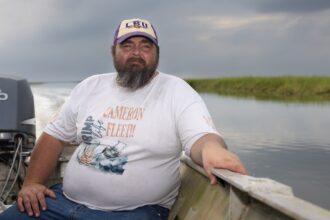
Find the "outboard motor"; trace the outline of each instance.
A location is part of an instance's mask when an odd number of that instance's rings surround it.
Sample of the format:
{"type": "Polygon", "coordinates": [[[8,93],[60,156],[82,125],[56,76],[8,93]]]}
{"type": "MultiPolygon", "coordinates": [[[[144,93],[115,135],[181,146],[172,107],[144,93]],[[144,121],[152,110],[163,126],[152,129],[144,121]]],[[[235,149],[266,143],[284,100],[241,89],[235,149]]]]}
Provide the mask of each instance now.
{"type": "Polygon", "coordinates": [[[25,174],[25,166],[24,161],[30,154],[34,146],[36,137],[35,118],[33,94],[27,80],[17,77],[0,75],[0,166],[1,170],[0,175],[0,203],[9,204],[15,200],[15,196],[19,189],[23,181],[25,174]]]}
{"type": "Polygon", "coordinates": [[[35,139],[36,137],[35,120],[34,104],[33,95],[28,82],[24,79],[16,77],[0,75],[0,150],[6,150],[4,149],[12,150],[16,148],[15,143],[15,139],[18,137],[22,137],[23,151],[31,151],[34,145],[35,139]]]}

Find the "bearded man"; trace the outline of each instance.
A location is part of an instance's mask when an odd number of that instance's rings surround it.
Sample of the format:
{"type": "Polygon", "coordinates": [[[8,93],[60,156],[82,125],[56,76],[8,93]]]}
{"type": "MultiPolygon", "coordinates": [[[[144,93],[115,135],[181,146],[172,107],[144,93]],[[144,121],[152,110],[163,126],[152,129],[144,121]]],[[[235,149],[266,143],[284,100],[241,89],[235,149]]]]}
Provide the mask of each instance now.
{"type": "Polygon", "coordinates": [[[79,83],[73,90],[70,96],[57,115],[45,128],[35,147],[23,186],[18,196],[17,205],[10,208],[1,215],[1,219],[31,219],[28,217],[40,217],[44,219],[166,219],[177,196],[180,185],[180,155],[183,150],[195,162],[203,166],[209,176],[211,183],[215,185],[216,179],[210,171],[214,168],[222,168],[245,174],[246,170],[237,156],[229,151],[220,135],[213,126],[209,112],[199,95],[184,81],[176,77],[158,71],[159,49],[156,31],[149,21],[140,19],[129,19],[121,22],[116,31],[112,48],[113,62],[117,72],[113,73],[94,75],[79,83]],[[72,156],[66,169],[62,183],[47,189],[45,182],[54,169],[65,144],[73,141],[80,144],[72,156]]]}

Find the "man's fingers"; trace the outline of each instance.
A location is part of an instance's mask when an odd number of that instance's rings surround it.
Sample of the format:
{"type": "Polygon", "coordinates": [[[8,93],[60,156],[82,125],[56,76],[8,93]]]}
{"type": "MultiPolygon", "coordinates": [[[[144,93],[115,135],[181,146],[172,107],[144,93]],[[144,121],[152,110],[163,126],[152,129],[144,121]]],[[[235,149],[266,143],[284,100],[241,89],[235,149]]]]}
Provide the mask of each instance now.
{"type": "Polygon", "coordinates": [[[224,167],[224,168],[234,172],[239,173],[245,175],[247,174],[247,172],[243,165],[239,164],[230,164],[224,167]]]}
{"type": "Polygon", "coordinates": [[[230,152],[227,158],[226,158],[222,161],[217,161],[217,164],[222,164],[218,166],[220,167],[218,168],[222,168],[227,169],[231,171],[246,175],[247,173],[247,172],[243,164],[240,160],[238,156],[230,152]]]}
{"type": "Polygon", "coordinates": [[[32,210],[36,217],[37,215],[37,218],[40,214],[39,201],[37,195],[33,195],[35,196],[32,196],[30,203],[31,203],[32,210]]]}
{"type": "Polygon", "coordinates": [[[33,216],[34,215],[39,218],[41,210],[46,210],[47,207],[46,202],[46,198],[44,197],[48,196],[54,198],[56,197],[54,192],[43,185],[39,184],[32,184],[22,188],[22,189],[19,193],[17,201],[17,206],[20,211],[23,212],[25,211],[29,216],[33,216]]]}
{"type": "Polygon", "coordinates": [[[247,171],[243,165],[242,165],[238,167],[238,172],[244,175],[247,175],[248,174],[247,171]]]}
{"type": "Polygon", "coordinates": [[[44,193],[38,192],[37,195],[38,201],[40,205],[42,210],[46,210],[47,206],[46,208],[46,202],[44,193]]]}
{"type": "Polygon", "coordinates": [[[21,212],[24,212],[25,211],[23,203],[23,198],[19,196],[17,200],[17,204],[18,208],[21,212]]]}
{"type": "Polygon", "coordinates": [[[215,185],[217,182],[217,181],[216,177],[212,174],[209,178],[210,178],[210,183],[211,185],[215,185]]]}
{"type": "Polygon", "coordinates": [[[247,171],[241,161],[238,159],[237,161],[233,162],[232,163],[229,169],[232,171],[245,175],[247,175],[247,171]]]}
{"type": "Polygon", "coordinates": [[[245,175],[247,174],[247,172],[244,166],[240,160],[236,155],[232,154],[225,158],[217,158],[210,163],[210,161],[204,161],[204,165],[203,165],[208,177],[209,177],[211,185],[212,184],[213,185],[217,183],[217,179],[216,179],[215,175],[212,174],[212,169],[217,168],[223,169],[227,169],[231,171],[245,175]]]}
{"type": "Polygon", "coordinates": [[[30,200],[28,197],[29,196],[25,196],[24,198],[23,196],[23,203],[25,210],[30,217],[31,215],[32,217],[33,213],[30,200]]]}
{"type": "Polygon", "coordinates": [[[56,198],[56,195],[54,191],[47,188],[44,193],[46,194],[44,195],[51,197],[52,198],[56,198]]]}
{"type": "Polygon", "coordinates": [[[210,180],[210,184],[213,185],[215,185],[217,183],[217,179],[216,178],[212,173],[212,166],[207,166],[205,167],[204,165],[205,172],[206,170],[207,176],[208,176],[210,180]]]}

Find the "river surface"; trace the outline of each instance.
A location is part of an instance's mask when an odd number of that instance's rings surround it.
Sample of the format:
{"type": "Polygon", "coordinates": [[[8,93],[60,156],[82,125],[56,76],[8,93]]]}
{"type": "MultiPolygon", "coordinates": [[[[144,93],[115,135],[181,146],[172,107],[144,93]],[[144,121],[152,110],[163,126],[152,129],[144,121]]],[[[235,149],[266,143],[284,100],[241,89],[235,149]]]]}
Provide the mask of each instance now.
{"type": "Polygon", "coordinates": [[[292,187],[295,195],[309,201],[326,208],[330,210],[330,103],[326,104],[291,104],[267,101],[258,101],[251,99],[240,99],[210,94],[201,94],[208,107],[216,126],[223,135],[230,149],[238,154],[248,170],[250,175],[258,177],[267,177],[288,185],[292,187]]]}
{"type": "MultiPolygon", "coordinates": [[[[249,175],[257,177],[266,177],[291,186],[295,195],[330,210],[330,103],[318,104],[285,103],[268,101],[259,101],[252,99],[242,99],[230,97],[225,97],[213,94],[201,94],[212,116],[215,125],[224,137],[230,149],[238,155],[248,169],[249,175]]],[[[34,94],[37,123],[37,136],[41,133],[42,129],[46,123],[62,104],[75,84],[39,84],[31,86],[34,94]]]]}

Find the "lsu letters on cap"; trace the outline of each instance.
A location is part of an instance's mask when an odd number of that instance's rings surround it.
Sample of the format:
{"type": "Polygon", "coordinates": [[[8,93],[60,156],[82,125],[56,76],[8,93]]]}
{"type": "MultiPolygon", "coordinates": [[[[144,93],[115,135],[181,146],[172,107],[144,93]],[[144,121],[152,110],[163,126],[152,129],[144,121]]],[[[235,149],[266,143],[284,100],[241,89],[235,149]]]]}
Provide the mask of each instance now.
{"type": "Polygon", "coordinates": [[[114,45],[117,44],[121,43],[127,39],[134,36],[143,36],[148,38],[154,43],[158,46],[158,40],[156,32],[152,25],[149,21],[137,18],[134,19],[124,20],[123,20],[118,27],[115,33],[114,40],[114,45]]]}

